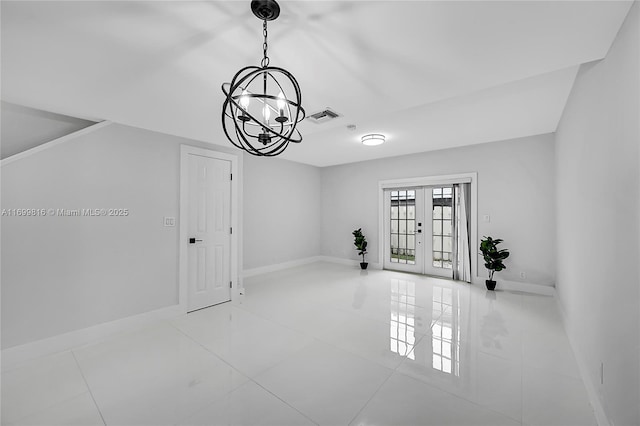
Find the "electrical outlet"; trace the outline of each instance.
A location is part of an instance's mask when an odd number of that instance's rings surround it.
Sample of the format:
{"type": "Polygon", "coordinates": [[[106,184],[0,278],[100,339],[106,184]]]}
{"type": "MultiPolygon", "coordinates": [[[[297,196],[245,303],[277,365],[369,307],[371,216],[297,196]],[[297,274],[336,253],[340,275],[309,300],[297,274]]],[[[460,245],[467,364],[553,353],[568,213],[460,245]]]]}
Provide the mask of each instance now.
{"type": "Polygon", "coordinates": [[[521,271],[520,274],[520,278],[522,279],[526,279],[526,273],[523,271],[521,271]]]}
{"type": "Polygon", "coordinates": [[[486,214],[484,215],[483,216],[483,222],[488,223],[490,223],[490,215],[486,214]]]}
{"type": "Polygon", "coordinates": [[[173,217],[164,217],[164,226],[167,227],[175,227],[175,218],[173,217]]]}

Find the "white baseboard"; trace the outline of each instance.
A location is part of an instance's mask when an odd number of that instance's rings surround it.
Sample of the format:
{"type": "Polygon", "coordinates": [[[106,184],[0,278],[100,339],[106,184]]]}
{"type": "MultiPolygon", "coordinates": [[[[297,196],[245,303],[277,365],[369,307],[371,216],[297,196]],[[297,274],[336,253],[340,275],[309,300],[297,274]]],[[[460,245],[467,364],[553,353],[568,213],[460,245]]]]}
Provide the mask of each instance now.
{"type": "MultiPolygon", "coordinates": [[[[335,263],[344,265],[349,266],[360,267],[360,261],[358,260],[348,259],[329,256],[319,256],[319,260],[321,261],[335,263]]],[[[368,268],[375,270],[382,270],[382,266],[378,263],[367,262],[369,263],[368,268]]]]}
{"type": "MultiPolygon", "coordinates": [[[[497,283],[496,288],[498,290],[517,291],[547,296],[555,296],[555,287],[551,286],[504,280],[496,279],[497,283]]],[[[483,278],[479,283],[485,285],[483,278]]]]}
{"type": "MultiPolygon", "coordinates": [[[[359,267],[360,262],[356,260],[340,258],[328,256],[314,256],[305,258],[256,268],[243,270],[243,278],[251,277],[262,274],[269,273],[291,268],[313,263],[318,262],[327,262],[340,264],[350,266],[359,267]]],[[[378,263],[369,263],[369,268],[375,270],[381,270],[382,268],[378,263]]]]}
{"type": "Polygon", "coordinates": [[[183,307],[175,305],[156,310],[116,320],[32,342],[2,350],[2,371],[6,371],[26,361],[80,347],[122,332],[138,329],[155,322],[172,318],[185,313],[183,307]]]}
{"type": "Polygon", "coordinates": [[[577,363],[581,378],[587,392],[587,395],[595,416],[598,426],[612,426],[612,424],[609,420],[601,400],[599,398],[596,384],[591,379],[588,373],[587,363],[579,349],[573,335],[571,324],[570,324],[566,315],[566,312],[556,292],[556,302],[561,315],[564,328],[577,363]]]}
{"type": "Polygon", "coordinates": [[[320,256],[312,256],[314,257],[309,257],[281,263],[277,264],[269,265],[261,267],[249,269],[245,269],[243,272],[243,277],[245,278],[267,273],[274,272],[295,267],[304,265],[316,262],[320,260],[320,256]]]}

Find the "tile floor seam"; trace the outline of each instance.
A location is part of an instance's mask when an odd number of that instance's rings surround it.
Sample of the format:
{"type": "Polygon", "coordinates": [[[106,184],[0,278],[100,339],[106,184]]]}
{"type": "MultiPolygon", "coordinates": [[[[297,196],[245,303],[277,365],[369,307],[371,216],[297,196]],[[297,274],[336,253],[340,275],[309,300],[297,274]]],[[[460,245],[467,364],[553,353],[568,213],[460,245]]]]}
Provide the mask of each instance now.
{"type": "MultiPolygon", "coordinates": [[[[71,351],[80,347],[79,345],[78,347],[68,348],[57,351],[50,353],[39,355],[33,358],[29,358],[13,363],[13,365],[5,370],[0,371],[0,378],[5,374],[9,373],[13,371],[21,369],[31,362],[37,362],[41,360],[46,358],[58,356],[71,351]]],[[[11,349],[12,348],[8,348],[4,350],[11,349]]]]}
{"type": "Polygon", "coordinates": [[[395,369],[392,369],[388,376],[385,379],[380,385],[372,394],[370,397],[362,406],[356,413],[354,417],[347,423],[347,426],[351,426],[352,424],[369,404],[372,400],[380,391],[385,384],[386,384],[396,371],[395,369]]]}
{"type": "MultiPolygon", "coordinates": [[[[374,397],[379,393],[382,388],[390,379],[393,375],[397,373],[402,374],[398,370],[403,363],[408,359],[408,355],[403,357],[403,358],[387,377],[360,409],[353,418],[349,421],[348,426],[351,426],[352,424],[369,404],[374,397]]],[[[413,352],[414,349],[422,338],[428,337],[426,335],[422,335],[420,339],[416,341],[414,346],[409,353],[413,352]]]]}
{"type": "Polygon", "coordinates": [[[104,426],[107,425],[106,421],[94,396],[90,386],[85,376],[81,366],[73,350],[70,350],[71,354],[74,360],[81,375],[93,402],[98,413],[99,414],[104,426]]]}
{"type": "MultiPolygon", "coordinates": [[[[190,417],[207,408],[221,401],[232,393],[238,389],[251,381],[253,381],[252,378],[242,372],[225,360],[205,346],[179,328],[175,325],[169,321],[169,325],[171,326],[188,339],[212,355],[224,364],[235,371],[243,377],[247,378],[247,381],[244,382],[235,387],[231,387],[230,391],[216,398],[211,402],[205,406],[198,409],[186,415],[185,416],[185,420],[189,419],[190,417]]],[[[184,423],[181,421],[174,425],[181,425],[184,423]]]]}
{"type": "MultiPolygon", "coordinates": [[[[520,419],[517,419],[509,415],[481,405],[471,400],[459,395],[454,394],[431,383],[421,378],[417,378],[409,374],[399,371],[400,366],[408,360],[406,356],[393,372],[422,383],[434,389],[442,392],[470,403],[485,410],[490,411],[518,422],[522,425],[524,420],[520,419]]],[[[522,408],[522,401],[523,389],[522,382],[523,368],[521,364],[520,368],[521,398],[521,406],[522,408]]],[[[492,354],[486,354],[504,360],[511,361],[511,360],[492,354]]],[[[419,342],[417,341],[412,352],[419,342]]],[[[521,408],[521,417],[523,416],[521,408]]],[[[427,337],[426,335],[422,337],[427,337]]]]}
{"type": "MultiPolygon", "coordinates": [[[[362,314],[358,312],[351,311],[341,307],[334,307],[332,308],[340,311],[344,313],[351,314],[355,315],[362,319],[369,321],[376,322],[380,324],[390,325],[391,321],[390,317],[389,320],[384,320],[372,318],[362,314]]],[[[411,305],[418,307],[422,309],[426,309],[427,308],[416,306],[418,305],[411,305]]],[[[434,325],[432,324],[429,328],[430,328],[434,325]]]]}
{"type": "MultiPolygon", "coordinates": [[[[392,368],[382,364],[378,362],[364,357],[358,353],[349,349],[346,349],[335,344],[335,343],[325,340],[321,337],[319,337],[312,335],[308,335],[311,337],[321,342],[329,345],[335,348],[340,349],[349,353],[357,356],[368,361],[373,362],[384,367],[389,368],[394,370],[398,368],[400,364],[404,362],[408,355],[401,356],[402,360],[399,362],[398,366],[392,368]]],[[[420,341],[424,338],[429,336],[429,335],[418,331],[414,331],[414,333],[420,336],[415,342],[412,347],[417,346],[420,341]]],[[[412,349],[409,353],[414,350],[412,349]]],[[[389,323],[385,325],[390,325],[389,323]]]]}
{"type": "Polygon", "coordinates": [[[252,378],[250,378],[250,381],[254,383],[258,386],[264,390],[295,411],[316,425],[319,426],[320,424],[290,404],[282,398],[263,385],[259,383],[252,378]]]}
{"type": "MultiPolygon", "coordinates": [[[[393,374],[395,370],[371,360],[365,358],[357,354],[347,350],[339,347],[331,343],[325,342],[321,340],[314,337],[313,339],[317,342],[331,347],[336,350],[344,352],[352,356],[359,358],[364,361],[372,363],[381,368],[385,369],[390,370],[389,374],[378,388],[373,392],[371,396],[363,405],[356,414],[345,426],[350,425],[357,417],[363,409],[367,406],[370,401],[378,392],[382,387],[389,379],[393,374]]],[[[260,373],[260,375],[264,374],[272,369],[277,367],[284,363],[288,359],[285,359],[260,373]]],[[[315,424],[319,425],[321,424],[312,419],[311,419],[315,424]]],[[[257,382],[255,383],[264,388],[260,383],[257,382]]],[[[302,348],[295,352],[299,352],[305,348],[302,348]]],[[[268,392],[272,393],[272,392],[265,388],[268,392]]],[[[313,342],[307,345],[307,346],[311,345],[313,342]]],[[[249,378],[254,382],[253,378],[249,378]]],[[[305,415],[306,418],[310,418],[309,417],[305,415]]]]}
{"type": "Polygon", "coordinates": [[[247,307],[243,307],[236,305],[231,305],[245,312],[255,316],[264,321],[266,321],[270,323],[279,327],[282,327],[290,331],[291,331],[302,334],[299,330],[294,329],[287,325],[269,318],[259,313],[246,308],[247,307]]]}
{"type": "MultiPolygon", "coordinates": [[[[178,332],[213,356],[220,361],[237,372],[244,377],[251,379],[248,375],[242,372],[232,365],[226,360],[221,357],[206,346],[187,333],[182,330],[178,327],[173,324],[170,325],[175,328],[178,332]]],[[[236,387],[231,389],[230,393],[244,384],[244,383],[236,387]]]]}
{"type": "MultiPolygon", "coordinates": [[[[240,370],[236,367],[209,348],[176,326],[172,324],[178,331],[195,343],[200,346],[205,350],[213,355],[228,366],[236,371],[243,376],[250,380],[254,380],[252,376],[257,376],[262,374],[283,363],[288,357],[288,356],[274,364],[266,368],[251,375],[247,374],[240,370]]],[[[310,337],[312,341],[304,345],[295,352],[297,352],[302,350],[313,343],[314,340],[321,341],[313,336],[309,335],[305,335],[306,337],[310,337]]],[[[303,334],[295,330],[290,330],[301,334],[303,334]]],[[[239,387],[243,385],[237,386],[239,387]]]]}
{"type": "MultiPolygon", "coordinates": [[[[323,341],[313,336],[308,336],[311,337],[311,341],[307,344],[293,352],[288,354],[282,359],[276,363],[269,367],[255,374],[255,377],[262,375],[275,368],[278,367],[296,354],[296,353],[304,351],[307,347],[312,345],[315,343],[319,343],[330,346],[334,349],[340,350],[345,352],[351,355],[356,356],[365,361],[373,362],[362,357],[352,353],[344,349],[338,347],[333,344],[323,341]]],[[[252,380],[255,379],[252,377],[248,377],[252,380]]]]}
{"type": "Polygon", "coordinates": [[[65,399],[46,406],[29,413],[18,418],[12,420],[6,423],[13,425],[14,423],[20,424],[20,421],[30,417],[46,411],[55,407],[58,405],[66,403],[87,393],[89,393],[89,390],[82,392],[72,396],[65,399]]]}
{"type": "Polygon", "coordinates": [[[482,410],[490,412],[509,419],[518,422],[519,422],[522,426],[523,422],[509,415],[493,409],[489,407],[481,405],[476,402],[469,399],[463,396],[457,395],[439,387],[431,383],[424,380],[407,374],[400,371],[394,372],[410,379],[417,381],[425,385],[430,387],[435,390],[446,394],[454,398],[459,399],[481,409],[482,410]]]}

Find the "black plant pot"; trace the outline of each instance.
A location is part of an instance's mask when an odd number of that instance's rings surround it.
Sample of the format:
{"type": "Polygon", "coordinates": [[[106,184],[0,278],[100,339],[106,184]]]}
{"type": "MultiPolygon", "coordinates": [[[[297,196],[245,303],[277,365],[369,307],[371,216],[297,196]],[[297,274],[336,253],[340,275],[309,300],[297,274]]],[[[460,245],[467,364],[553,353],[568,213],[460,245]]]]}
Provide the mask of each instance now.
{"type": "Polygon", "coordinates": [[[362,270],[366,270],[368,266],[368,263],[366,262],[361,262],[360,265],[362,270]]]}
{"type": "Polygon", "coordinates": [[[496,281],[491,280],[487,280],[485,281],[487,289],[492,291],[495,290],[496,285],[496,281]]]}

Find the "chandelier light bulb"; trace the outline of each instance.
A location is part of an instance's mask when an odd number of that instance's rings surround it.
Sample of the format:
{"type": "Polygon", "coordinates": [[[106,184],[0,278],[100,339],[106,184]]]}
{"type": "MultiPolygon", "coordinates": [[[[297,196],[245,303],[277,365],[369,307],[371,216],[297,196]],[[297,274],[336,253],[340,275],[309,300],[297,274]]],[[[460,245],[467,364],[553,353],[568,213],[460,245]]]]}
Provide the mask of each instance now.
{"type": "Polygon", "coordinates": [[[240,102],[241,105],[244,110],[247,111],[250,103],[250,101],[247,90],[245,88],[242,93],[241,95],[240,102]]]}
{"type": "Polygon", "coordinates": [[[283,114],[285,106],[285,100],[284,95],[282,91],[280,91],[278,95],[277,104],[278,110],[279,110],[281,115],[283,114]]]}
{"type": "Polygon", "coordinates": [[[266,103],[265,102],[263,109],[263,114],[265,126],[269,124],[270,114],[271,114],[270,111],[269,105],[266,103]]]}

